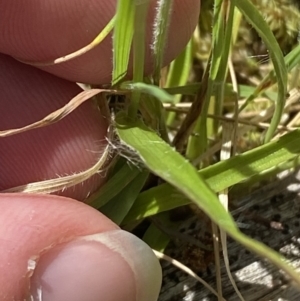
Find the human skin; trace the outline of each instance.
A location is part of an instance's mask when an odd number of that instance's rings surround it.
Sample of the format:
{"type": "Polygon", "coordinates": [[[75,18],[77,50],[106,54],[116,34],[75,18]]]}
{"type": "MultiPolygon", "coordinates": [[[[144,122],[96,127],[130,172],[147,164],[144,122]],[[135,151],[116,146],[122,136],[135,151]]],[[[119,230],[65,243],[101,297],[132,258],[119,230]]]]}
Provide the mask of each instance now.
{"type": "MultiPolygon", "coordinates": [[[[23,300],[28,297],[30,292],[34,295],[44,279],[53,284],[53,290],[49,290],[43,281],[43,301],[75,300],[107,300],[111,301],[142,300],[154,301],[158,294],[160,273],[158,264],[148,248],[124,232],[97,211],[75,200],[82,200],[104,182],[103,176],[96,176],[81,185],[63,192],[65,197],[17,194],[0,194],[0,229],[0,300],[23,300]],[[72,267],[86,258],[92,261],[76,268],[90,267],[82,276],[82,281],[76,277],[82,273],[61,274],[61,270],[57,271],[57,263],[64,255],[75,260],[69,263],[72,267]],[[92,281],[83,282],[89,275],[94,275],[101,284],[89,288],[92,281]],[[145,278],[141,277],[149,267],[153,267],[154,273],[145,278]],[[80,237],[99,233],[88,242],[80,237]],[[150,282],[153,286],[152,293],[144,294],[150,282]],[[28,268],[28,262],[38,264],[35,269],[28,268]],[[72,284],[73,292],[65,291],[68,283],[72,284]],[[133,247],[137,251],[133,255],[133,247]]],[[[0,130],[18,127],[40,119],[55,109],[64,105],[81,90],[73,81],[101,84],[109,83],[112,70],[112,60],[111,39],[107,38],[101,46],[81,57],[60,65],[38,69],[15,60],[46,61],[69,53],[89,43],[101,30],[113,15],[116,1],[106,0],[47,0],[26,0],[12,1],[0,0],[0,64],[1,68],[0,79],[0,130]]],[[[0,190],[24,184],[82,171],[88,168],[96,162],[104,148],[107,123],[90,100],[61,122],[47,127],[0,139],[0,190]]],[[[199,0],[174,0],[171,26],[166,50],[165,63],[169,62],[183,49],[196,25],[199,12],[199,0]]],[[[146,71],[151,71],[149,37],[147,47],[146,71]]],[[[151,31],[151,16],[149,16],[148,37],[151,31]]]]}
{"type": "MultiPolygon", "coordinates": [[[[88,1],[84,0],[69,1],[65,0],[54,0],[43,2],[39,0],[19,0],[17,6],[15,1],[0,0],[1,13],[0,26],[0,52],[11,55],[21,60],[37,62],[49,61],[73,52],[87,45],[98,35],[114,14],[117,0],[92,0],[88,1]]],[[[112,40],[109,36],[99,47],[76,59],[62,64],[41,68],[71,81],[84,82],[91,84],[110,83],[112,68],[112,40]]],[[[166,49],[165,63],[169,62],[179,54],[189,39],[195,27],[199,14],[200,0],[174,0],[173,11],[166,49]]],[[[153,20],[156,0],[150,0],[151,9],[148,17],[147,36],[147,45],[151,43],[153,20]]],[[[150,47],[146,47],[146,70],[150,71],[152,63],[150,47]]]]}

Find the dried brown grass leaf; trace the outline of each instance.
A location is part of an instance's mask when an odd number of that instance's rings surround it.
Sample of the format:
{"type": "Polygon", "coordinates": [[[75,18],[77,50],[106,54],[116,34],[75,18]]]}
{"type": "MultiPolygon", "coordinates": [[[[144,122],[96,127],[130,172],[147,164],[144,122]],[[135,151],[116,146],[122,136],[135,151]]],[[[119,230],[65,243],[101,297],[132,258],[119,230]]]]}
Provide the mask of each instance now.
{"type": "MultiPolygon", "coordinates": [[[[95,174],[106,170],[106,163],[108,162],[109,156],[111,152],[111,144],[107,143],[106,147],[104,148],[103,153],[97,162],[90,168],[84,171],[74,174],[66,176],[48,180],[30,183],[23,185],[7,189],[1,192],[8,193],[17,193],[15,192],[29,193],[46,194],[53,193],[58,191],[62,191],[68,188],[76,185],[81,183],[85,181],[95,174]]],[[[107,137],[108,140],[113,137],[107,137]]]]}
{"type": "MultiPolygon", "coordinates": [[[[157,258],[165,260],[169,262],[173,265],[186,273],[195,279],[202,284],[211,292],[216,296],[218,296],[218,293],[204,280],[200,277],[194,272],[189,268],[180,262],[160,252],[153,249],[152,249],[157,258]]],[[[227,301],[223,298],[220,300],[225,301],[227,301]]]]}
{"type": "Polygon", "coordinates": [[[65,117],[87,100],[102,92],[111,93],[117,92],[114,90],[96,89],[87,90],[83,91],[70,100],[65,106],[51,113],[45,117],[43,119],[25,126],[20,128],[11,129],[5,130],[0,131],[0,138],[10,136],[34,129],[50,125],[59,121],[65,117]]]}
{"type": "MultiPolygon", "coordinates": [[[[94,165],[87,170],[74,174],[38,182],[29,183],[19,186],[10,188],[2,191],[3,192],[43,193],[52,193],[64,190],[75,185],[82,183],[95,174],[100,172],[106,169],[106,164],[108,161],[112,146],[111,143],[107,142],[102,155],[94,165]]],[[[70,100],[65,106],[51,113],[41,120],[25,126],[21,128],[5,130],[6,131],[0,131],[0,138],[13,135],[37,128],[50,125],[61,120],[76,109],[84,102],[100,93],[115,93],[118,91],[103,89],[92,89],[83,91],[70,100]]],[[[110,141],[113,137],[113,132],[108,130],[107,140],[110,141]]]]}

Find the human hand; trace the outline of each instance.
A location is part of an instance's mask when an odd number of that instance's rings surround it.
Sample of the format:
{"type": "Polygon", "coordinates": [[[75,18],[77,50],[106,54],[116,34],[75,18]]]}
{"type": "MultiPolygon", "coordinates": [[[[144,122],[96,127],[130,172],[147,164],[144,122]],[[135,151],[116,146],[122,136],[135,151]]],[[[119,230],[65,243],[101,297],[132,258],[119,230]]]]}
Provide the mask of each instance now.
{"type": "MultiPolygon", "coordinates": [[[[150,249],[142,242],[130,234],[123,231],[97,211],[80,202],[70,199],[83,200],[103,183],[104,179],[98,174],[84,183],[61,193],[64,197],[21,194],[0,194],[0,241],[0,300],[86,301],[101,300],[110,301],[143,300],[152,301],[157,298],[161,277],[159,264],[150,249]]],[[[0,81],[0,130],[20,127],[41,119],[48,114],[64,105],[81,91],[74,81],[98,84],[109,83],[112,69],[111,39],[107,38],[100,46],[83,56],[57,66],[43,67],[44,71],[22,64],[9,56],[31,61],[45,61],[65,55],[86,45],[97,35],[114,14],[116,1],[106,0],[58,0],[12,1],[0,0],[0,64],[1,68],[0,81]]],[[[12,187],[74,173],[87,169],[96,162],[105,146],[106,122],[89,100],[61,121],[53,125],[0,139],[0,189],[4,190],[12,187]]],[[[166,58],[166,63],[171,61],[182,49],[190,37],[198,18],[199,0],[175,0],[166,58]]],[[[151,62],[147,60],[146,70],[151,70],[151,62]]],[[[151,31],[151,22],[149,22],[149,34],[151,31]]],[[[146,54],[150,57],[149,46],[146,54]]]]}

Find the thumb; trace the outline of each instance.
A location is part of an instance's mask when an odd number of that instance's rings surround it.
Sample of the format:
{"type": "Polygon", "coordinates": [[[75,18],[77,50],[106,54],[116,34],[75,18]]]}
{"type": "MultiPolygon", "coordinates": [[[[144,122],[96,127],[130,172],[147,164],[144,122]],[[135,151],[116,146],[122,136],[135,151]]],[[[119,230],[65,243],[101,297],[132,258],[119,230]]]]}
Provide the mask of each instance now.
{"type": "Polygon", "coordinates": [[[0,235],[2,242],[0,250],[0,300],[5,301],[11,300],[62,301],[70,300],[75,301],[92,301],[96,300],[121,301],[153,301],[157,299],[161,280],[161,271],[157,260],[149,247],[132,235],[121,230],[103,215],[85,204],[64,197],[14,194],[1,194],[0,199],[0,220],[1,224],[0,235]]]}
{"type": "Polygon", "coordinates": [[[35,271],[31,280],[31,300],[41,301],[40,295],[43,301],[63,301],[68,300],[77,301],[96,301],[100,300],[113,301],[156,301],[157,299],[161,280],[158,261],[157,260],[149,247],[130,233],[120,230],[116,230],[82,237],[68,243],[61,244],[55,247],[42,256],[35,271]]]}

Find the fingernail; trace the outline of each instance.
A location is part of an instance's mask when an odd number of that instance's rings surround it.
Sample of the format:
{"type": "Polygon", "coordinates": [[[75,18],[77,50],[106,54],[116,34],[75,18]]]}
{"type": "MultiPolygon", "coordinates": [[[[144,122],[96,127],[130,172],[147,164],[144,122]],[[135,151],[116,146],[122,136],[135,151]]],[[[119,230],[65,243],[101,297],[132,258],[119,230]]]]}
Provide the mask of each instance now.
{"type": "Polygon", "coordinates": [[[39,260],[30,281],[31,283],[30,293],[32,301],[103,301],[130,301],[134,300],[139,301],[156,301],[159,293],[162,278],[160,264],[150,248],[143,242],[130,233],[120,230],[113,231],[81,237],[74,241],[58,245],[43,255],[39,260]]]}

